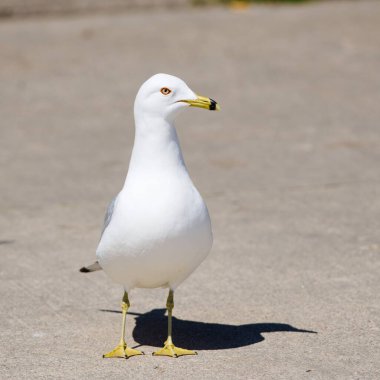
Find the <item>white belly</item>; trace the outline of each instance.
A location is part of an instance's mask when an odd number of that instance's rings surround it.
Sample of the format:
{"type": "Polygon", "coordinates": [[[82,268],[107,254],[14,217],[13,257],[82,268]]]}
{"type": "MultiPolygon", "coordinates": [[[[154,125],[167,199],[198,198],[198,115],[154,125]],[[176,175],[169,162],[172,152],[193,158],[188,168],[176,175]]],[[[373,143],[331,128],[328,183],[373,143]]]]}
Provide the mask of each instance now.
{"type": "Polygon", "coordinates": [[[159,189],[149,186],[139,187],[137,192],[133,187],[120,193],[114,211],[111,222],[105,231],[97,249],[97,256],[100,264],[109,277],[114,281],[123,285],[127,290],[135,287],[144,288],[169,287],[173,289],[186,279],[206,257],[212,247],[212,235],[210,219],[206,206],[196,189],[187,183],[171,184],[164,188],[160,182],[159,189]]]}

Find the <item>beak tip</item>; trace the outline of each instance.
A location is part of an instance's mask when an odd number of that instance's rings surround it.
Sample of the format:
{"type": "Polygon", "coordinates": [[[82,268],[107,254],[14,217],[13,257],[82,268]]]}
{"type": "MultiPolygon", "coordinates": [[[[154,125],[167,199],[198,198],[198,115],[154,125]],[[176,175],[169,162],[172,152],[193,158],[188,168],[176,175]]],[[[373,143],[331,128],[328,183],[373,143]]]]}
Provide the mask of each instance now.
{"type": "Polygon", "coordinates": [[[220,107],[218,103],[214,100],[210,98],[209,100],[210,102],[209,109],[215,111],[220,111],[220,107]]]}

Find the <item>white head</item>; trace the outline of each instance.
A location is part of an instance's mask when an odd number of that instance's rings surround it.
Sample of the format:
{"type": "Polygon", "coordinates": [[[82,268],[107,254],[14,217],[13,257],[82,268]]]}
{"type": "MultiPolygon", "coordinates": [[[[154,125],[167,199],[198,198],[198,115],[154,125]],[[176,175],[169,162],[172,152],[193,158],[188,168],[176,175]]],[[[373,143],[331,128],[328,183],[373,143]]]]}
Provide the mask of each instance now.
{"type": "Polygon", "coordinates": [[[136,120],[144,115],[154,118],[160,118],[171,121],[180,110],[190,106],[203,108],[211,110],[220,110],[219,105],[212,99],[196,95],[187,85],[184,81],[174,76],[166,74],[156,74],[143,83],[139,90],[135,100],[134,110],[136,120]]]}

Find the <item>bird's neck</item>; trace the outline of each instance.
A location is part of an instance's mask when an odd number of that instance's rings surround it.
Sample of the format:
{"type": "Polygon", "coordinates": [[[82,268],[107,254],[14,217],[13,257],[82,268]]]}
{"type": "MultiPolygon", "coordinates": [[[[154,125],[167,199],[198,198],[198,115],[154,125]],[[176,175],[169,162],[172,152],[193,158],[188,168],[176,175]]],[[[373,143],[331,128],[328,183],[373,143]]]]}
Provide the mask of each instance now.
{"type": "Polygon", "coordinates": [[[138,173],[138,175],[145,173],[148,175],[160,175],[168,171],[185,170],[186,168],[182,154],[181,148],[173,122],[160,118],[136,118],[135,139],[130,163],[128,176],[138,173]]]}

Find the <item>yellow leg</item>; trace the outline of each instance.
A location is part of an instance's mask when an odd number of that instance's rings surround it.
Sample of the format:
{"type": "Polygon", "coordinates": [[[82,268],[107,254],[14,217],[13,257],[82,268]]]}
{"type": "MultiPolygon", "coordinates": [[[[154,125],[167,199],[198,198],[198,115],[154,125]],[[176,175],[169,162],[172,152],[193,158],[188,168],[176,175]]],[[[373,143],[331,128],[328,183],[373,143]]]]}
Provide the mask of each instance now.
{"type": "Polygon", "coordinates": [[[128,309],[130,305],[127,292],[124,292],[121,308],[122,308],[122,332],[120,341],[116,348],[110,352],[103,355],[103,358],[128,358],[132,356],[144,354],[141,351],[127,347],[125,340],[125,328],[126,316],[128,309]]]}
{"type": "Polygon", "coordinates": [[[153,353],[153,355],[158,356],[164,356],[177,357],[185,355],[198,355],[195,351],[179,348],[174,345],[172,339],[172,311],[174,307],[174,295],[172,290],[170,290],[167,300],[167,304],[166,304],[168,312],[168,337],[164,344],[163,348],[153,353]]]}

